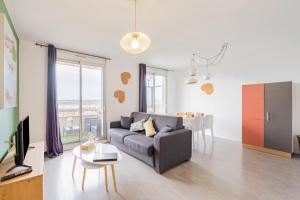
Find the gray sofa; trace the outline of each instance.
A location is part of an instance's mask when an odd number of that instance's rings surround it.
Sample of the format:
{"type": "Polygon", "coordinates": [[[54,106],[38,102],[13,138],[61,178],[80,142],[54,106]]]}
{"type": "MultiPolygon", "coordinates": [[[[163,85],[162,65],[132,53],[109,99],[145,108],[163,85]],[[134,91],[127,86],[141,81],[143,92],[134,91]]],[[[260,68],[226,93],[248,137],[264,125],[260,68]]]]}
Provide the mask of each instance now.
{"type": "Polygon", "coordinates": [[[160,131],[163,127],[168,126],[172,128],[173,132],[160,133],[152,137],[147,137],[144,133],[134,132],[121,128],[121,121],[111,122],[108,137],[110,143],[116,146],[120,149],[154,168],[157,173],[162,173],[173,167],[178,165],[186,161],[190,160],[192,152],[192,130],[184,129],[182,117],[155,115],[138,112],[133,112],[131,116],[134,122],[151,117],[153,119],[156,130],[160,131]]]}

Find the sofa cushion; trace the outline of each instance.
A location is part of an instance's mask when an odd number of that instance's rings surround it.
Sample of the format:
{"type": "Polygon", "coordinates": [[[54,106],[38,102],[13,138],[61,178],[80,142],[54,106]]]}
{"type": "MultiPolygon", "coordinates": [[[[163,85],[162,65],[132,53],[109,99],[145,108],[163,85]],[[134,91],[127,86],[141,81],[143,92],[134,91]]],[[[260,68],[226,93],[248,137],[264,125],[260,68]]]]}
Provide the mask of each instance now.
{"type": "Polygon", "coordinates": [[[109,131],[109,133],[110,137],[117,141],[118,142],[122,144],[124,144],[124,138],[127,136],[137,134],[137,133],[129,131],[129,130],[121,128],[111,128],[109,131]]]}
{"type": "Polygon", "coordinates": [[[130,126],[130,131],[135,132],[144,131],[145,129],[144,127],[145,119],[142,119],[142,120],[135,122],[133,122],[130,126]]]}
{"type": "Polygon", "coordinates": [[[139,121],[143,119],[148,120],[148,119],[150,116],[151,115],[146,113],[140,112],[132,112],[131,115],[132,118],[133,116],[133,122],[135,122],[139,121]]]}
{"type": "Polygon", "coordinates": [[[183,127],[183,121],[181,117],[172,116],[160,115],[151,115],[151,117],[154,121],[154,123],[156,130],[160,131],[161,130],[165,127],[167,126],[172,128],[174,130],[182,129],[183,127]]]}
{"type": "Polygon", "coordinates": [[[133,118],[131,117],[127,117],[121,116],[121,121],[120,119],[121,126],[122,128],[127,129],[129,130],[130,128],[131,123],[133,122],[133,118]]]}
{"type": "Polygon", "coordinates": [[[163,133],[172,132],[173,130],[173,128],[168,126],[166,126],[162,128],[158,133],[159,135],[159,133],[163,133]]]}
{"type": "Polygon", "coordinates": [[[144,124],[145,131],[145,135],[148,137],[152,137],[152,136],[156,135],[157,132],[154,127],[152,118],[149,118],[144,124]]]}
{"type": "Polygon", "coordinates": [[[130,135],[125,137],[124,141],[124,145],[125,145],[131,149],[135,151],[144,155],[148,155],[149,156],[153,155],[154,148],[153,143],[153,138],[151,137],[146,137],[145,135],[139,134],[135,134],[137,135],[130,135]]]}

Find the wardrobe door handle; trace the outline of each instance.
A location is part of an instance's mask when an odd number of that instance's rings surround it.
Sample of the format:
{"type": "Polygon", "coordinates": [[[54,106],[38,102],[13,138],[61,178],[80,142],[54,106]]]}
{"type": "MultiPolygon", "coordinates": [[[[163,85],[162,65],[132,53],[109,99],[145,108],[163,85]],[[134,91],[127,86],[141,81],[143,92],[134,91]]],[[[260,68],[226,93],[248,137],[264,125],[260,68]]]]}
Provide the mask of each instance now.
{"type": "Polygon", "coordinates": [[[271,121],[270,118],[270,112],[267,112],[266,115],[267,121],[270,122],[271,121]]]}

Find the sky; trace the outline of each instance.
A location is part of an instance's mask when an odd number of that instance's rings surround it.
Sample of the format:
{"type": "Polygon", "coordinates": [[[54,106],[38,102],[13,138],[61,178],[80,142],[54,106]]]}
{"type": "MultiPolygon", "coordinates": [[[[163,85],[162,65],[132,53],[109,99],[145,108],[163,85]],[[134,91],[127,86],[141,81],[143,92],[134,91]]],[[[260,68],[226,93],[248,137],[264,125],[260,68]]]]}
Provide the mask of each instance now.
{"type": "MultiPolygon", "coordinates": [[[[57,64],[56,72],[57,86],[57,100],[79,100],[80,92],[80,68],[77,66],[72,66],[57,64]]],[[[101,80],[102,74],[102,70],[86,68],[84,66],[82,69],[82,100],[101,100],[101,96],[102,84],[101,80]]]]}

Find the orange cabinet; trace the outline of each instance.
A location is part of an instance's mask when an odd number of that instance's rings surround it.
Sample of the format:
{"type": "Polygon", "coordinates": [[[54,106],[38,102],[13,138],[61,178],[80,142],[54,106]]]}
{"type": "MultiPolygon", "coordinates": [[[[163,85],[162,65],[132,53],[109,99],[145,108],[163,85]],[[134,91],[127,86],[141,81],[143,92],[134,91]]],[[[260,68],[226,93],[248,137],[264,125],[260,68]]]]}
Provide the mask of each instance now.
{"type": "Polygon", "coordinates": [[[242,140],[243,144],[247,144],[262,147],[264,147],[264,84],[255,84],[253,85],[243,85],[242,88],[242,140]]]}

